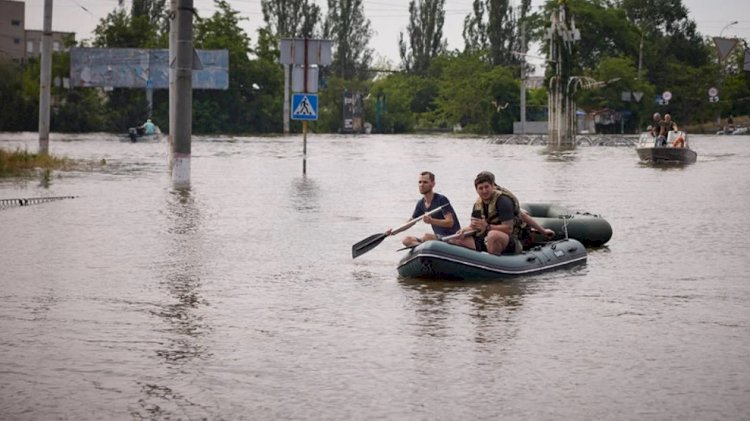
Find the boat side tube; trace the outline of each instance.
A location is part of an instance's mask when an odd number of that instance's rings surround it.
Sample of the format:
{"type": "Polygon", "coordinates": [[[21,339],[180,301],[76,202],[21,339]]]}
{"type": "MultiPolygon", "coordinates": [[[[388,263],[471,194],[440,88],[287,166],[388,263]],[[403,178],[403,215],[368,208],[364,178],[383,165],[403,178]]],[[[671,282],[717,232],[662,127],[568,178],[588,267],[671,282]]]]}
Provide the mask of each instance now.
{"type": "MultiPolygon", "coordinates": [[[[612,236],[612,228],[608,221],[599,215],[586,212],[574,212],[563,206],[550,203],[524,203],[520,206],[529,213],[542,227],[550,229],[555,232],[554,240],[572,238],[577,240],[587,247],[599,247],[608,242],[612,236]]],[[[532,238],[536,245],[548,241],[541,234],[533,233],[532,238]]]]}

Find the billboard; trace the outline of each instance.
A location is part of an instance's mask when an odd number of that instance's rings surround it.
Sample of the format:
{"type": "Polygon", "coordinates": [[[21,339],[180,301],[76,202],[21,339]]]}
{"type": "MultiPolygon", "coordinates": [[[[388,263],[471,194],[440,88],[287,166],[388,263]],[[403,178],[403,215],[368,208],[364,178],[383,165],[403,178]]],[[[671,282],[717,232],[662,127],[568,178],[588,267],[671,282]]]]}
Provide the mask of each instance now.
{"type": "MultiPolygon", "coordinates": [[[[136,88],[169,89],[169,49],[94,48],[93,48],[70,48],[70,87],[113,87],[136,88]]],[[[192,74],[193,89],[228,89],[229,82],[228,73],[229,59],[227,50],[194,50],[197,57],[192,74]]]]}

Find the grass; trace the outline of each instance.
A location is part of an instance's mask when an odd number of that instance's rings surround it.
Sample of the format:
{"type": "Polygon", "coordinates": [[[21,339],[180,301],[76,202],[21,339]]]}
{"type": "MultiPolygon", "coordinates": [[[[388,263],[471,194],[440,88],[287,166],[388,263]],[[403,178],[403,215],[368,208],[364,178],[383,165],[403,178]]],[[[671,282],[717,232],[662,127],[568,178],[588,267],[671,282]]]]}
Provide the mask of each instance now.
{"type": "Polygon", "coordinates": [[[70,170],[74,168],[74,162],[66,157],[61,158],[50,155],[41,155],[20,150],[10,152],[0,148],[0,177],[12,177],[32,175],[39,171],[49,174],[53,170],[70,170]]]}

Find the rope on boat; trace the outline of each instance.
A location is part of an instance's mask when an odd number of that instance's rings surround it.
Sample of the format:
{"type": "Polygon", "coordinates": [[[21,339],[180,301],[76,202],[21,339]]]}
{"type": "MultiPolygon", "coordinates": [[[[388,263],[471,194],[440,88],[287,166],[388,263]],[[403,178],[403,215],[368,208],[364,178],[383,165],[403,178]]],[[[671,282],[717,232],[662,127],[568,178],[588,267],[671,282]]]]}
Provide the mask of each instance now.
{"type": "Polygon", "coordinates": [[[563,219],[563,230],[566,241],[567,240],[569,239],[568,230],[568,222],[572,217],[569,215],[563,215],[559,217],[563,219]]]}
{"type": "Polygon", "coordinates": [[[78,196],[54,196],[52,197],[46,197],[24,198],[4,199],[0,199],[0,209],[5,208],[16,206],[27,206],[33,204],[38,204],[53,201],[67,199],[72,199],[78,196]]]}

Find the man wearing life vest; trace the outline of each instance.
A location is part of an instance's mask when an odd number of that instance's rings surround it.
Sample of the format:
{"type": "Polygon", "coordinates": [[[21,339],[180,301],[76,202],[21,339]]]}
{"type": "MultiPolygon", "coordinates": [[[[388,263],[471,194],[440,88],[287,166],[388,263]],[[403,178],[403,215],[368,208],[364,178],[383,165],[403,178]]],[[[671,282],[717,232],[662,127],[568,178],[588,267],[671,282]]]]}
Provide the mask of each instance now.
{"type": "MultiPolygon", "coordinates": [[[[522,221],[520,237],[521,242],[525,249],[535,245],[532,235],[532,230],[542,234],[548,239],[552,239],[556,235],[555,231],[547,228],[543,228],[528,212],[523,209],[520,209],[520,217],[522,221]]],[[[489,176],[495,189],[502,192],[504,189],[496,184],[494,173],[487,171],[483,171],[478,174],[485,174],[489,176]]]]}
{"type": "MultiPolygon", "coordinates": [[[[520,238],[523,225],[523,214],[518,199],[508,190],[496,185],[492,173],[482,172],[477,175],[474,182],[475,188],[479,197],[473,206],[471,215],[472,219],[470,226],[460,230],[467,235],[455,241],[455,242],[469,248],[497,255],[505,253],[512,254],[521,252],[523,248],[520,238]]],[[[533,222],[538,230],[546,233],[545,229],[533,222]]]]}

